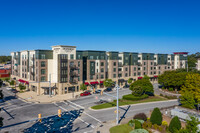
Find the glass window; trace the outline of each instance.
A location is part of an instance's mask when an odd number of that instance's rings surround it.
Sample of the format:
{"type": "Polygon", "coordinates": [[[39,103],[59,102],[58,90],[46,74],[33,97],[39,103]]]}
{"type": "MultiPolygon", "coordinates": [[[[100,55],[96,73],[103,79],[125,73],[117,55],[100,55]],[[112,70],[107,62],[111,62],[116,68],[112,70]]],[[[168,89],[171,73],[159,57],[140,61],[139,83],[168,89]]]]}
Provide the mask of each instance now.
{"type": "Polygon", "coordinates": [[[146,70],[146,67],[144,67],[144,70],[146,70]]]}
{"type": "Polygon", "coordinates": [[[41,54],[41,59],[45,59],[45,54],[41,54]]]}
{"type": "Polygon", "coordinates": [[[115,63],[114,61],[113,66],[116,66],[116,62],[115,63]]]}
{"type": "Polygon", "coordinates": [[[41,69],[41,74],[45,74],[45,69],[41,69]]]}
{"type": "Polygon", "coordinates": [[[113,72],[116,72],[116,68],[113,68],[113,72]]]}
{"type": "Polygon", "coordinates": [[[101,72],[104,72],[104,68],[101,68],[101,72]]]}
{"type": "Polygon", "coordinates": [[[128,71],[128,68],[125,68],[125,71],[128,71]]]}
{"type": "Polygon", "coordinates": [[[45,61],[42,61],[41,63],[41,67],[45,67],[45,61]]]}
{"type": "Polygon", "coordinates": [[[93,75],[90,75],[90,79],[93,79],[93,75]]]}
{"type": "Polygon", "coordinates": [[[122,74],[118,74],[119,79],[121,76],[122,78],[122,74]]]}
{"type": "Polygon", "coordinates": [[[42,83],[43,82],[46,80],[44,76],[42,76],[41,79],[42,83]]]}
{"type": "Polygon", "coordinates": [[[78,63],[78,67],[80,67],[80,60],[78,63]]]}
{"type": "Polygon", "coordinates": [[[125,77],[128,77],[128,73],[125,73],[125,77]]]}
{"type": "Polygon", "coordinates": [[[72,54],[70,54],[70,59],[73,60],[74,59],[74,55],[72,54]]]}
{"type": "Polygon", "coordinates": [[[101,75],[101,79],[105,78],[104,77],[104,75],[101,75]]]}
{"type": "Polygon", "coordinates": [[[92,56],[90,56],[90,59],[93,60],[95,58],[92,56]]]}
{"type": "Polygon", "coordinates": [[[134,76],[136,76],[136,73],[134,73],[134,76]]]}
{"type": "Polygon", "coordinates": [[[113,74],[113,78],[116,78],[116,74],[113,74]]]}
{"type": "Polygon", "coordinates": [[[104,62],[101,62],[101,66],[104,66],[104,62]]]}

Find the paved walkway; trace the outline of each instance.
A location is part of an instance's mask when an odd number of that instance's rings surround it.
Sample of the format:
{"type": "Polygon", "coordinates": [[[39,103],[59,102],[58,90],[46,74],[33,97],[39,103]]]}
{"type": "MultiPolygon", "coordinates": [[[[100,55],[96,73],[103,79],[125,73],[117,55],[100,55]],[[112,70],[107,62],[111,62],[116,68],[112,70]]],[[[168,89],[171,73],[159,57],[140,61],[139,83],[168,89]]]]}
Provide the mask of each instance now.
{"type": "Polygon", "coordinates": [[[49,95],[42,95],[38,96],[35,92],[31,91],[27,92],[21,93],[17,93],[17,96],[22,99],[28,102],[32,102],[43,103],[50,103],[60,101],[72,99],[74,99],[76,95],[80,95],[81,92],[75,92],[74,94],[72,93],[60,95],[57,95],[53,96],[52,94],[51,98],[49,95]]]}

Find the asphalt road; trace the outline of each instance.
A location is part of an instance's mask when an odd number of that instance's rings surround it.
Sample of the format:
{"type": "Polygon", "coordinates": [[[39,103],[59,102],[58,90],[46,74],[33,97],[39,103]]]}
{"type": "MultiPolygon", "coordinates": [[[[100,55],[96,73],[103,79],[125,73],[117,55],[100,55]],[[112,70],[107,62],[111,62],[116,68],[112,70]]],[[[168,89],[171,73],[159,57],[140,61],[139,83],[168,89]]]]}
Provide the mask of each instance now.
{"type": "MultiPolygon", "coordinates": [[[[96,111],[90,110],[89,107],[95,105],[94,101],[95,102],[101,99],[108,100],[112,100],[115,99],[106,95],[101,96],[98,94],[96,94],[89,96],[82,97],[78,99],[71,101],[67,101],[47,104],[43,104],[27,103],[19,99],[15,98],[13,93],[9,92],[6,88],[1,88],[3,91],[5,98],[6,102],[2,104],[0,104],[0,106],[4,108],[5,109],[0,112],[0,116],[4,118],[4,128],[0,129],[0,132],[8,131],[15,132],[19,132],[31,125],[35,123],[34,122],[30,122],[22,123],[28,120],[32,120],[37,118],[38,114],[42,114],[42,117],[54,115],[56,115],[59,109],[63,110],[62,111],[62,112],[66,111],[77,110],[83,110],[83,111],[78,118],[74,121],[73,122],[73,126],[71,132],[80,133],[87,133],[94,132],[95,127],[101,124],[105,121],[114,120],[116,116],[114,112],[117,109],[113,108],[107,109],[106,110],[96,111]]],[[[120,108],[120,117],[124,116],[125,117],[131,117],[138,113],[142,112],[147,113],[151,110],[156,107],[166,107],[176,105],[179,103],[176,101],[161,101],[163,102],[147,103],[140,104],[129,106],[125,106],[122,108],[120,108]]],[[[120,99],[123,95],[127,94],[131,94],[129,89],[124,89],[119,91],[120,99]]],[[[116,91],[114,91],[109,93],[109,94],[116,95],[116,91]]]]}

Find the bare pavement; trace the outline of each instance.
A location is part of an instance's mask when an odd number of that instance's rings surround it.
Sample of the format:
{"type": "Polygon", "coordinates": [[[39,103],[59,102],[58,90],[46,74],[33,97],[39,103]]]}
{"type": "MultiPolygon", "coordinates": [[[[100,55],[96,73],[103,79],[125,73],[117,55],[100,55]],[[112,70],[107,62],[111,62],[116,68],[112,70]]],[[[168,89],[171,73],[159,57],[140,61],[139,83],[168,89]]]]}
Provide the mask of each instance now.
{"type": "MultiPolygon", "coordinates": [[[[117,115],[113,112],[117,109],[115,108],[111,108],[100,110],[92,110],[88,107],[95,105],[95,102],[100,99],[109,100],[114,100],[106,95],[100,96],[97,94],[93,95],[84,97],[74,100],[68,101],[68,100],[57,102],[45,104],[31,103],[26,102],[15,97],[14,94],[4,88],[1,88],[4,94],[6,102],[0,104],[1,108],[0,116],[4,118],[4,126],[0,130],[0,132],[4,132],[8,131],[13,133],[14,132],[20,132],[34,124],[36,119],[38,118],[38,114],[42,114],[42,117],[47,117],[57,115],[58,109],[62,109],[62,112],[77,111],[82,113],[76,114],[70,113],[71,116],[77,115],[77,118],[73,120],[71,125],[68,125],[70,129],[69,132],[82,133],[91,133],[95,132],[99,129],[105,127],[107,121],[115,120],[117,115]]],[[[163,107],[167,107],[175,105],[179,105],[178,104],[177,100],[171,100],[167,101],[163,101],[147,103],[128,105],[120,107],[120,121],[126,118],[131,117],[138,113],[142,112],[147,113],[151,110],[156,107],[162,108],[163,107]]],[[[119,91],[120,98],[121,97],[126,94],[130,94],[130,89],[123,89],[119,91]]],[[[114,95],[117,93],[114,91],[110,93],[114,95]]],[[[104,129],[106,133],[110,129],[104,129]]]]}

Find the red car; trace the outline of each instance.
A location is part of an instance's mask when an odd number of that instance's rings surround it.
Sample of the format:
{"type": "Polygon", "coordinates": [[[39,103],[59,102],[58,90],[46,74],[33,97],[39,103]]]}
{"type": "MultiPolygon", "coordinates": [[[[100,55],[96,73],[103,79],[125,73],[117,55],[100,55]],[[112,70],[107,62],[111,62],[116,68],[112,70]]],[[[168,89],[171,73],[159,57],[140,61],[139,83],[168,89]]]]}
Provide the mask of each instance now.
{"type": "Polygon", "coordinates": [[[91,95],[91,93],[87,91],[84,92],[80,94],[80,96],[84,96],[91,95]]]}

